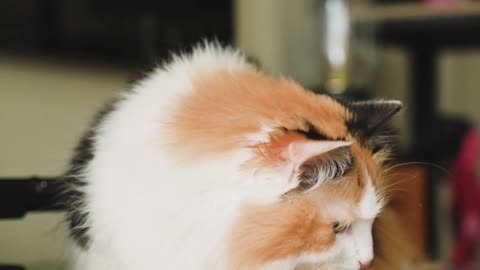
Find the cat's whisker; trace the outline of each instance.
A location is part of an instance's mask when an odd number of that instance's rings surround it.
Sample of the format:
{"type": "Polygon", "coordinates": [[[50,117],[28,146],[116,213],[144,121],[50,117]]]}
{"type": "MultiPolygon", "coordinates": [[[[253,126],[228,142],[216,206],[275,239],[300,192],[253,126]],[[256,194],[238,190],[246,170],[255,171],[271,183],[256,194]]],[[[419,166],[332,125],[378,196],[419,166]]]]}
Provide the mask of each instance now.
{"type": "Polygon", "coordinates": [[[434,168],[436,168],[448,175],[451,176],[451,174],[448,170],[441,166],[440,165],[428,162],[416,161],[411,161],[413,162],[408,162],[396,164],[385,169],[384,172],[387,173],[392,170],[396,168],[397,168],[410,165],[425,165],[430,166],[434,168]]]}
{"type": "Polygon", "coordinates": [[[388,185],[384,186],[377,191],[380,193],[387,193],[391,192],[391,188],[405,183],[413,180],[417,178],[421,173],[420,171],[418,174],[412,175],[408,178],[402,179],[402,180],[391,183],[388,185]]]}

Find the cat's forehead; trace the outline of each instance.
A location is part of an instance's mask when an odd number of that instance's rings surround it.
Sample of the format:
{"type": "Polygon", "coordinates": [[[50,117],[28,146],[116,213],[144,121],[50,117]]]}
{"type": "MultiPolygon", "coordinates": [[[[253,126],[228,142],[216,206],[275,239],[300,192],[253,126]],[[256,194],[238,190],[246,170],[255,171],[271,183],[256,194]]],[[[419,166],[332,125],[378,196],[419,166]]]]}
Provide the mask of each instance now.
{"type": "Polygon", "coordinates": [[[303,100],[298,100],[298,106],[296,111],[292,112],[292,116],[296,121],[297,127],[311,134],[315,133],[322,136],[322,139],[331,140],[345,140],[348,135],[350,134],[347,123],[352,117],[352,116],[348,109],[330,97],[325,95],[314,94],[309,92],[304,92],[305,96],[303,100]],[[312,103],[309,107],[304,105],[308,99],[308,103],[312,103]]]}
{"type": "MultiPolygon", "coordinates": [[[[321,95],[305,89],[295,82],[282,78],[273,79],[259,76],[255,79],[249,80],[255,85],[255,89],[268,89],[269,86],[272,90],[263,92],[266,96],[262,98],[268,99],[268,103],[259,104],[261,110],[270,110],[266,113],[261,113],[274,125],[278,125],[289,130],[294,130],[303,131],[307,134],[313,135],[318,138],[329,140],[344,140],[349,133],[348,127],[347,123],[352,119],[352,115],[346,107],[327,95],[321,95]]],[[[253,76],[253,74],[244,74],[245,77],[253,76]]],[[[260,91],[257,95],[261,95],[260,91]]]]}

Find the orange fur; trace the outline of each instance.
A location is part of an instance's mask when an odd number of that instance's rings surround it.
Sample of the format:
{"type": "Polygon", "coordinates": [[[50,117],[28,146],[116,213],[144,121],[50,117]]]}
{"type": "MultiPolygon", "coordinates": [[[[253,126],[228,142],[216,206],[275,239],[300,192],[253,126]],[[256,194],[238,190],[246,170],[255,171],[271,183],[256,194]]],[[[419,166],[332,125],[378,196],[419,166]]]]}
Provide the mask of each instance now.
{"type": "Polygon", "coordinates": [[[309,254],[320,252],[331,246],[334,242],[335,236],[331,225],[320,220],[317,213],[316,207],[307,200],[300,198],[288,200],[275,205],[251,207],[245,210],[233,232],[232,243],[230,247],[230,269],[254,269],[254,268],[272,261],[298,256],[303,253],[309,254]]]}
{"type": "Polygon", "coordinates": [[[325,184],[321,187],[307,194],[287,194],[286,200],[273,205],[263,206],[253,206],[243,211],[240,219],[235,223],[230,246],[230,259],[234,267],[230,269],[251,269],[275,260],[291,258],[302,254],[320,253],[330,247],[335,238],[335,234],[332,228],[333,223],[338,222],[348,225],[355,220],[355,206],[362,194],[364,189],[354,180],[361,173],[356,166],[348,176],[336,180],[325,184]]]}
{"type": "Polygon", "coordinates": [[[171,145],[176,152],[183,151],[185,157],[190,159],[208,154],[220,153],[246,146],[250,142],[246,141],[246,135],[260,132],[262,127],[260,120],[270,126],[282,126],[288,129],[305,129],[300,119],[308,119],[320,130],[326,135],[332,138],[345,138],[347,130],[344,123],[348,116],[348,112],[339,104],[330,98],[307,91],[294,82],[283,78],[273,78],[266,76],[259,72],[249,71],[234,73],[219,70],[211,73],[198,74],[194,79],[194,89],[193,93],[185,97],[177,107],[172,124],[168,129],[173,131],[175,142],[171,145]],[[191,144],[185,145],[184,141],[189,141],[192,136],[196,138],[191,144]]]}

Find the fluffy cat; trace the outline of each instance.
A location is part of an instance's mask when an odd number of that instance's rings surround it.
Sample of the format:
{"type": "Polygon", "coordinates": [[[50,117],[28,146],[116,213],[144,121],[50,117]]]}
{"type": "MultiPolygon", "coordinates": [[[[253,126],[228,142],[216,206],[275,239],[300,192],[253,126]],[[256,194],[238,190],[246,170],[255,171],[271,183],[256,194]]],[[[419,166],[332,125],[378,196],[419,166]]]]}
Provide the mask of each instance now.
{"type": "Polygon", "coordinates": [[[75,269],[90,270],[187,269],[282,269],[358,269],[367,267],[373,259],[372,224],[386,202],[382,187],[386,185],[382,176],[383,164],[388,152],[384,123],[402,107],[398,101],[370,101],[345,104],[325,95],[316,94],[283,77],[273,77],[259,71],[248,63],[242,54],[232,49],[204,43],[189,54],[174,56],[172,60],[135,85],[97,119],[77,148],[66,176],[69,197],[67,217],[75,244],[75,269]]]}

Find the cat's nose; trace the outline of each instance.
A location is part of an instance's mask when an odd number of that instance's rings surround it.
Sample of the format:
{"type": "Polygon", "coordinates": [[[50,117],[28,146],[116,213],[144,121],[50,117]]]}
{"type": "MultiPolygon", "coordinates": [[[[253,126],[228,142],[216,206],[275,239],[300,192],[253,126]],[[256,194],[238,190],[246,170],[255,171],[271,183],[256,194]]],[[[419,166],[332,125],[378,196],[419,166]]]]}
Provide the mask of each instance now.
{"type": "Polygon", "coordinates": [[[367,269],[371,264],[372,260],[368,260],[366,261],[359,261],[360,267],[360,269],[367,269]]]}

